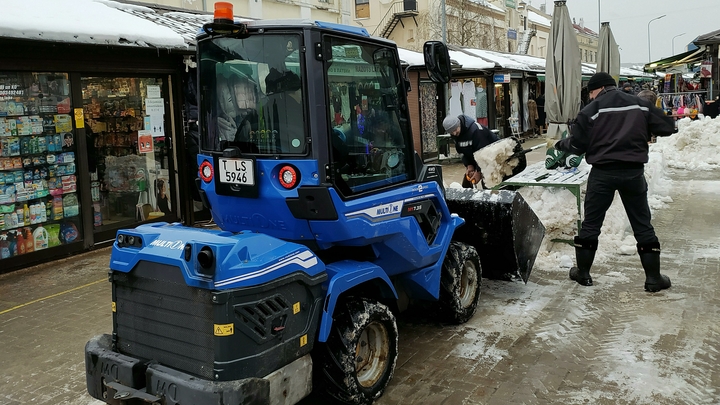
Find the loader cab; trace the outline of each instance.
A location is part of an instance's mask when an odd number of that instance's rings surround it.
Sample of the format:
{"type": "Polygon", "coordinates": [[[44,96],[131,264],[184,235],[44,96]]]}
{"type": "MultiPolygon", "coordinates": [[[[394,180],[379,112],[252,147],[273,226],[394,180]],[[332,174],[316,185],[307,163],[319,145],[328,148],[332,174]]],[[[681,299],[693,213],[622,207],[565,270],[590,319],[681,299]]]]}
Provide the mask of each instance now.
{"type": "Polygon", "coordinates": [[[217,224],[231,231],[251,230],[265,232],[285,240],[306,240],[311,235],[306,219],[334,219],[337,214],[331,202],[336,194],[340,200],[347,201],[413,184],[422,168],[416,166],[406,93],[407,89],[395,43],[381,38],[371,38],[366,29],[304,20],[264,20],[240,24],[233,22],[206,24],[198,38],[199,125],[201,138],[201,152],[198,157],[200,191],[217,224]],[[301,193],[306,196],[309,191],[316,205],[301,212],[290,207],[301,193]]]}
{"type": "MultiPolygon", "coordinates": [[[[376,190],[414,181],[413,146],[405,94],[405,83],[395,47],[391,42],[372,38],[349,26],[347,31],[322,23],[297,22],[285,26],[265,21],[263,26],[250,25],[246,37],[216,35],[204,38],[198,42],[200,66],[199,81],[201,88],[201,148],[219,159],[243,157],[254,163],[261,159],[282,160],[315,160],[319,173],[315,178],[336,188],[343,198],[351,198],[376,190]]],[[[244,197],[259,197],[250,186],[258,172],[228,170],[222,165],[215,165],[216,191],[224,195],[244,197]],[[243,187],[247,192],[237,193],[243,187]]]]}

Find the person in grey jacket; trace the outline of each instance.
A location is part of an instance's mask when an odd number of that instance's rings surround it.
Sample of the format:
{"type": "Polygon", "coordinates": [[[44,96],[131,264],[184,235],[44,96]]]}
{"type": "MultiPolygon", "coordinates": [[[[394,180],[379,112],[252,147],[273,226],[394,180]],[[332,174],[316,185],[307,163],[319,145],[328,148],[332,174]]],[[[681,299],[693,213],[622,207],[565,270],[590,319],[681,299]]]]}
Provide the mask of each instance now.
{"type": "Polygon", "coordinates": [[[498,140],[498,137],[487,128],[479,124],[472,118],[466,115],[460,115],[458,116],[447,116],[443,121],[443,126],[446,132],[453,137],[457,152],[462,155],[462,162],[466,168],[466,173],[462,183],[462,187],[467,188],[472,188],[474,184],[480,183],[482,179],[480,168],[474,158],[474,152],[498,140]]]}
{"type": "Polygon", "coordinates": [[[621,198],[637,242],[637,248],[646,276],[645,291],[654,292],[671,287],[671,280],[660,272],[660,244],[651,222],[651,214],[647,200],[648,187],[644,175],[644,164],[648,162],[649,141],[652,134],[658,136],[670,136],[674,131],[673,120],[645,99],[618,90],[614,79],[606,72],[597,72],[588,82],[589,97],[594,100],[581,110],[572,129],[572,135],[557,142],[554,147],[559,150],[578,155],[585,153],[586,160],[592,167],[588,180],[584,205],[585,217],[578,235],[574,240],[577,264],[569,273],[571,279],[584,286],[592,286],[590,271],[598,245],[598,239],[603,221],[617,190],[621,198]]]}

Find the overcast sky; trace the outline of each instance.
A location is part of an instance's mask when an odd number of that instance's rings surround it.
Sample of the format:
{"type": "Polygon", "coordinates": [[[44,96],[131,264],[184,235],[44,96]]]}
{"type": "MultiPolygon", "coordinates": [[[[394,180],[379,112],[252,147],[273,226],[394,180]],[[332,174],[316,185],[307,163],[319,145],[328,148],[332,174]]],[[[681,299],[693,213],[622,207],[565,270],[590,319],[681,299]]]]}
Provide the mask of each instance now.
{"type": "MultiPolygon", "coordinates": [[[[621,63],[646,63],[648,59],[648,22],[654,18],[664,15],[666,16],[651,23],[650,28],[651,59],[656,60],[673,55],[673,41],[675,54],[681,53],[689,42],[701,35],[720,29],[720,0],[689,1],[667,0],[600,0],[600,16],[602,22],[610,22],[610,26],[620,49],[621,63]],[[686,33],[673,40],[673,36],[686,33]]],[[[598,0],[567,0],[567,6],[571,17],[579,23],[579,19],[583,18],[586,26],[598,33],[598,0]]],[[[553,0],[526,0],[536,8],[545,3],[549,12],[554,8],[553,0]]]]}

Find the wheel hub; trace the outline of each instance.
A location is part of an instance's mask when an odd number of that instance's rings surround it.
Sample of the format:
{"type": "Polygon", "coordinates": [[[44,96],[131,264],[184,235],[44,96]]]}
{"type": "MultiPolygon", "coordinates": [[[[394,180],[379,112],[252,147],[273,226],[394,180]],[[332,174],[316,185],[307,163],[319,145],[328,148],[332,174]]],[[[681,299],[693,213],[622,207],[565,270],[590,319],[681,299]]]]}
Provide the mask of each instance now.
{"type": "Polygon", "coordinates": [[[473,262],[468,260],[464,264],[462,271],[460,287],[460,293],[459,295],[461,304],[463,308],[469,307],[473,303],[478,281],[477,276],[477,270],[473,262]]]}
{"type": "Polygon", "coordinates": [[[364,328],[362,332],[356,348],[356,371],[358,382],[364,387],[368,388],[377,383],[382,376],[387,366],[390,345],[388,332],[383,324],[376,322],[372,322],[364,328]]]}

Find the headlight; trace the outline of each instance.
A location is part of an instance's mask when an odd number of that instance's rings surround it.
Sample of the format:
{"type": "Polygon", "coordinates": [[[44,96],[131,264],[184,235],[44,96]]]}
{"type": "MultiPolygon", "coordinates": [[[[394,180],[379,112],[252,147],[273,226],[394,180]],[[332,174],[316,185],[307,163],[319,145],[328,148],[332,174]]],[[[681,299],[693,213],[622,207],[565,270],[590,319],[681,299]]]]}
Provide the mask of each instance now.
{"type": "Polygon", "coordinates": [[[127,247],[138,247],[136,248],[142,247],[142,238],[138,236],[130,235],[118,234],[116,241],[117,245],[122,248],[127,247]]]}

